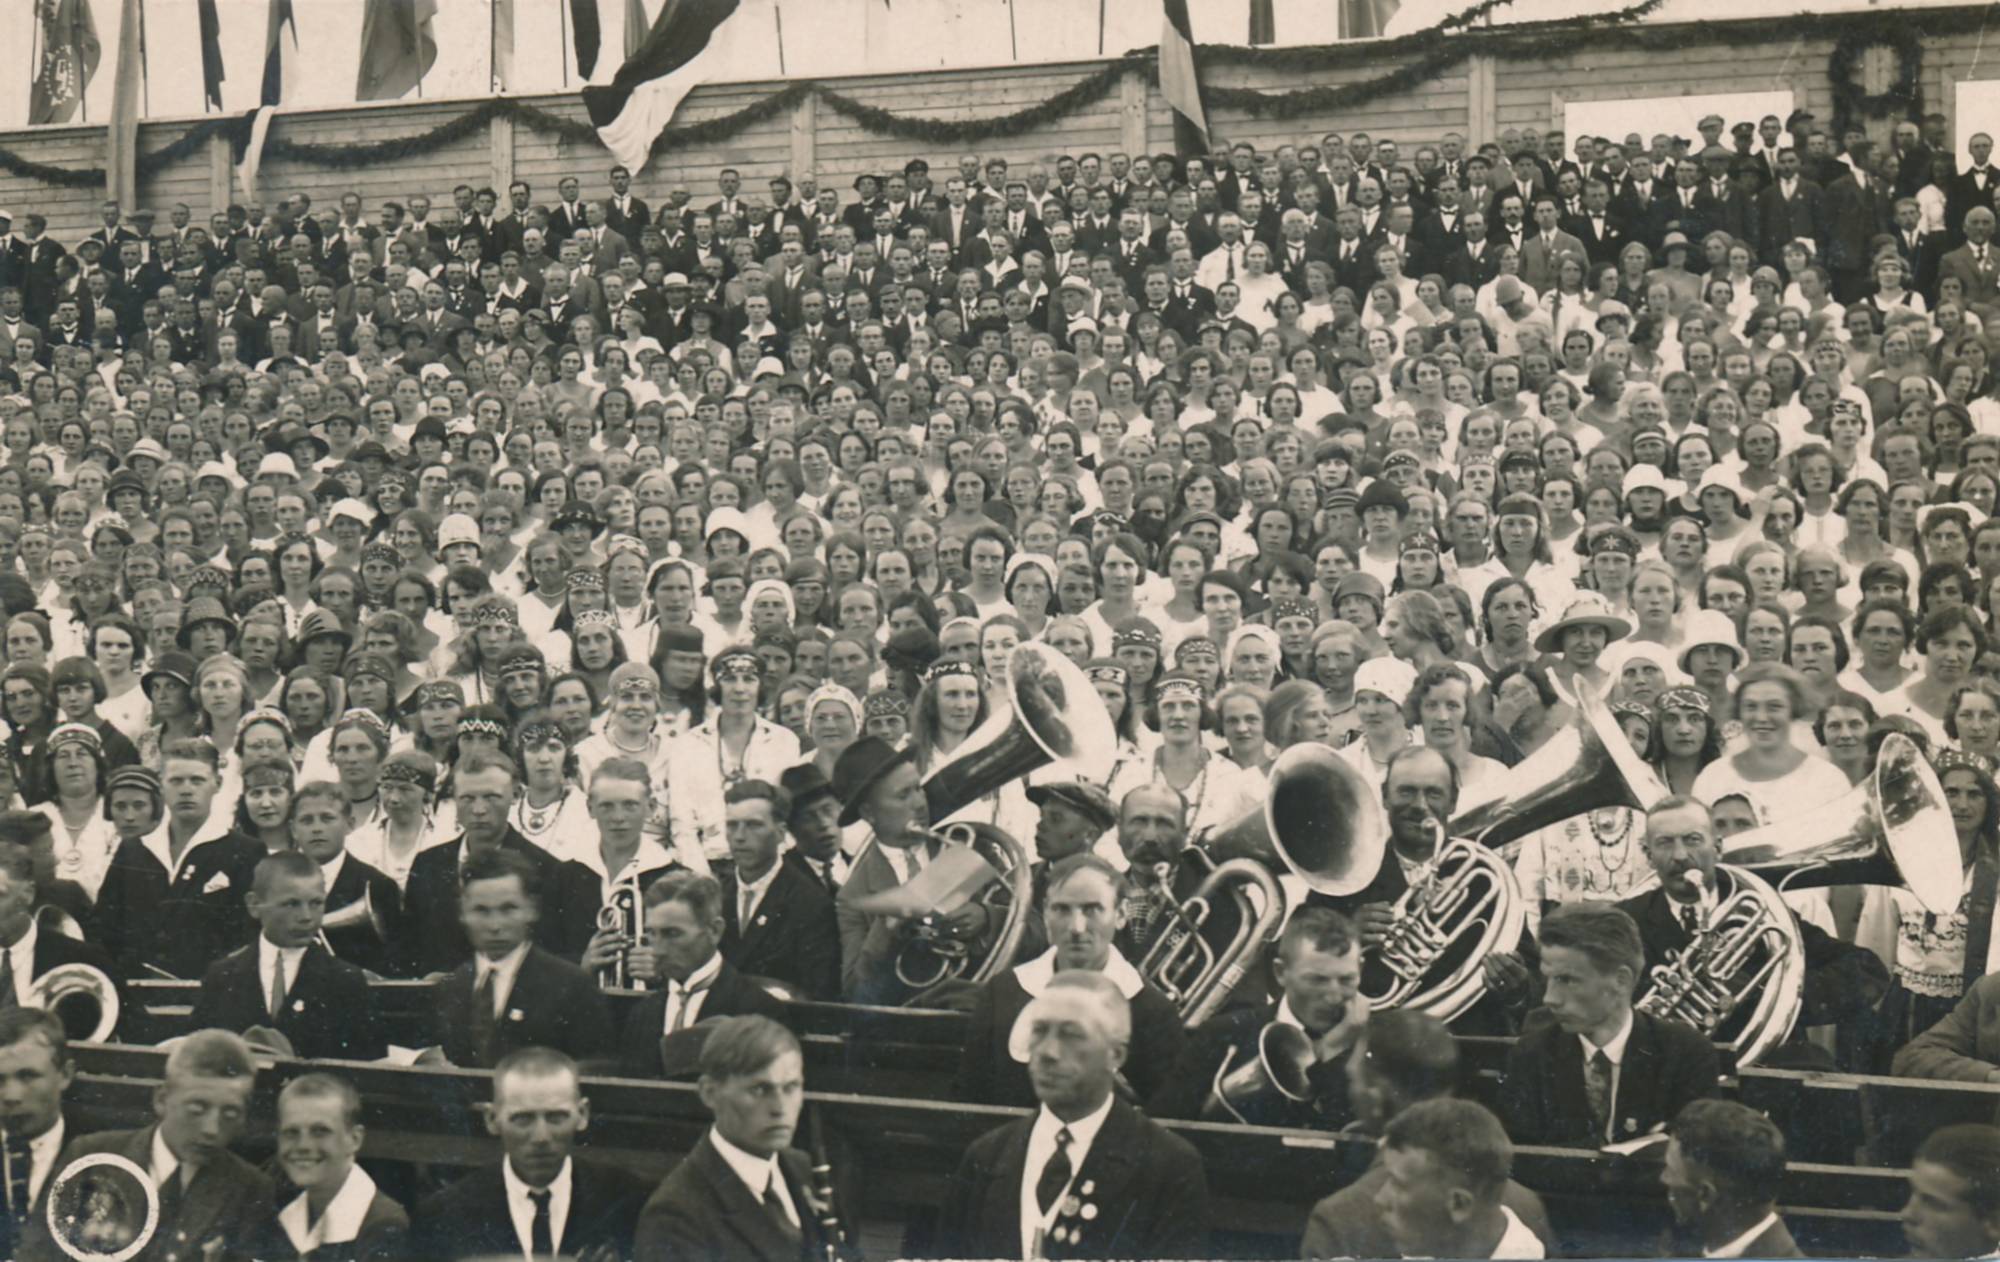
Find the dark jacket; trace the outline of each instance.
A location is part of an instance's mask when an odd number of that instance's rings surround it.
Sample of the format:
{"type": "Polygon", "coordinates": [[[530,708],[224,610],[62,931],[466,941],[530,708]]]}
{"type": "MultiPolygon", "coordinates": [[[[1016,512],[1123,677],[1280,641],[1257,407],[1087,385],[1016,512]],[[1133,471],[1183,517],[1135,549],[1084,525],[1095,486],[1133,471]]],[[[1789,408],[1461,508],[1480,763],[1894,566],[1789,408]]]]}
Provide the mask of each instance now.
{"type": "Polygon", "coordinates": [[[468,960],[436,985],[432,1042],[442,1048],[451,1064],[466,1068],[490,1068],[511,1051],[530,1046],[552,1047],[581,1061],[601,1056],[615,1038],[608,1007],[595,981],[579,967],[538,947],[530,947],[484,1046],[476,1046],[471,1014],[475,994],[476,962],[468,960]]]}
{"type": "Polygon", "coordinates": [[[638,1262],[673,1262],[696,1258],[711,1262],[817,1262],[826,1256],[826,1241],[807,1191],[810,1181],[809,1159],[798,1150],[784,1149],[777,1156],[789,1195],[800,1220],[797,1238],[784,1230],[718,1151],[710,1136],[706,1135],[654,1191],[641,1209],[633,1258],[638,1262]]]}
{"type": "Polygon", "coordinates": [[[754,910],[751,925],[738,925],[739,886],[733,873],[720,876],[725,931],[720,948],[725,958],[743,973],[787,983],[816,1001],[835,1002],[840,998],[840,941],[833,900],[822,885],[796,867],[782,863],[754,910]]]}
{"type": "Polygon", "coordinates": [[[104,944],[126,979],[146,975],[148,964],[176,978],[198,979],[215,960],[250,938],[253,931],[244,899],[252,884],[255,868],[266,852],[263,844],[233,831],[190,847],[182,856],[177,872],[170,874],[141,839],[124,841],[115,852],[96,904],[95,920],[104,944]]]}
{"type": "Polygon", "coordinates": [[[367,899],[386,933],[382,936],[360,927],[330,929],[326,935],[336,955],[362,969],[383,976],[395,975],[403,955],[403,941],[406,929],[401,890],[392,878],[350,854],[342,860],[340,872],[327,891],[326,911],[329,918],[367,899]]]}
{"type": "MultiPolygon", "coordinates": [[[[634,1078],[691,1077],[692,1062],[680,1065],[680,1072],[669,1072],[662,1053],[668,995],[664,989],[651,990],[627,1008],[618,1042],[617,1075],[634,1078]]],[[[744,1015],[762,1015],[783,1021],[784,1005],[725,959],[698,1010],[698,1023],[721,1017],[744,1015]]]]}
{"type": "MultiPolygon", "coordinates": [[[[1009,1053],[1009,1033],[1031,999],[1030,984],[1038,995],[1047,978],[1023,984],[1023,971],[1034,973],[1037,960],[996,976],[981,987],[969,1020],[955,1087],[957,1098],[983,1104],[1032,1107],[1037,1101],[1025,1067],[1009,1053]]],[[[1130,998],[1132,1036],[1122,1072],[1142,1102],[1161,1089],[1182,1053],[1185,1036],[1179,1012],[1164,996],[1148,985],[1130,998]]]]}
{"type": "MultiPolygon", "coordinates": [[[[1365,1173],[1344,1189],[1319,1201],[1312,1209],[1299,1253],[1302,1258],[1388,1258],[1398,1256],[1383,1210],[1376,1200],[1389,1175],[1379,1156],[1365,1173]]],[[[1553,1246],[1556,1239],[1539,1195],[1510,1179],[1502,1189],[1500,1202],[1547,1246],[1553,1246]]]]}
{"type": "MultiPolygon", "coordinates": [[[[478,1170],[421,1203],[414,1221],[412,1258],[433,1262],[520,1256],[524,1253],[508,1209],[504,1177],[499,1164],[478,1170]]],[[[571,1204],[561,1239],[553,1241],[558,1256],[573,1257],[606,1246],[616,1258],[630,1257],[638,1212],[647,1194],[644,1185],[630,1173],[614,1165],[573,1156],[571,1204]]]]}
{"type": "Polygon", "coordinates": [[[1533,1013],[1509,1054],[1501,1087],[1501,1113],[1510,1137],[1518,1144],[1599,1147],[1610,1139],[1625,1141],[1651,1132],[1673,1119],[1688,1102],[1715,1094],[1719,1069],[1713,1043],[1692,1027],[1634,1012],[1632,1029],[1619,1070],[1609,1139],[1594,1134],[1585,1095],[1582,1043],[1578,1035],[1563,1030],[1544,1009],[1533,1013]]]}
{"type": "MultiPolygon", "coordinates": [[[[459,912],[460,879],[464,842],[462,835],[448,843],[422,851],[414,859],[402,902],[409,927],[402,944],[403,973],[408,976],[421,977],[452,970],[471,959],[472,950],[461,923],[459,912]]],[[[560,932],[561,916],[554,877],[556,861],[509,826],[500,844],[528,858],[537,869],[542,905],[536,940],[547,947],[560,932]]]]}
{"type": "MultiPolygon", "coordinates": [[[[139,1262],[171,1262],[178,1258],[216,1258],[244,1262],[253,1257],[254,1246],[274,1229],[274,1185],[270,1178],[232,1152],[218,1154],[186,1185],[178,1212],[169,1222],[163,1219],[151,1244],[138,1255],[139,1262]]],[[[84,1157],[101,1153],[119,1154],[146,1170],[150,1165],[154,1126],[135,1130],[100,1132],[69,1141],[44,1186],[45,1190],[60,1178],[64,1169],[84,1157]]],[[[60,1262],[66,1256],[48,1235],[45,1215],[40,1214],[24,1228],[18,1254],[22,1262],[60,1262]]]]}
{"type": "Polygon", "coordinates": [[[1946,1016],[1894,1054],[1892,1071],[1895,1076],[1979,1083],[2000,1082],[2000,1018],[2000,973],[1981,978],[1946,1016]]]}
{"type": "Polygon", "coordinates": [[[368,983],[360,968],[335,957],[316,944],[307,948],[285,1000],[284,1011],[274,1020],[269,1011],[269,975],[260,976],[260,945],[254,942],[217,962],[204,974],[191,1021],[191,1029],[220,1028],[240,1032],[256,1025],[274,1028],[287,1037],[298,1059],[374,1060],[386,1054],[387,1045],[377,1023],[368,983]]]}
{"type": "MultiPolygon", "coordinates": [[[[1188,1141],[1165,1130],[1133,1107],[1116,1100],[1072,1181],[1073,1198],[1099,1212],[1086,1220],[1080,1213],[1063,1221],[1076,1227],[1082,1239],[1065,1243],[1048,1240],[1045,1251],[1051,1258],[1187,1258],[1208,1256],[1208,1189],[1200,1155],[1188,1141]]],[[[1021,1117],[983,1135],[971,1145],[946,1190],[933,1254],[944,1258],[1021,1256],[1020,1204],[1029,1138],[1036,1116],[1021,1117]]]]}
{"type": "MultiPolygon", "coordinates": [[[[403,1262],[410,1257],[410,1218],[403,1206],[377,1189],[353,1238],[349,1241],[326,1243],[306,1254],[299,1253],[280,1223],[274,1217],[268,1238],[258,1241],[253,1255],[262,1262],[403,1262]]],[[[292,1198],[288,1189],[280,1192],[278,1207],[280,1213],[292,1198]]]]}
{"type": "MultiPolygon", "coordinates": [[[[1223,1011],[1189,1034],[1183,1052],[1161,1088],[1152,1095],[1146,1109],[1153,1117],[1201,1120],[1219,1071],[1226,1063],[1232,1071],[1259,1056],[1259,1041],[1265,1027],[1276,1019],[1278,1004],[1267,1002],[1223,1011]]],[[[1317,1062],[1309,1072],[1314,1097],[1305,1103],[1276,1098],[1269,1114],[1247,1117],[1250,1124],[1302,1128],[1338,1129],[1351,1119],[1344,1061],[1317,1062]]],[[[1225,1114],[1212,1120],[1234,1120],[1225,1114]]]]}

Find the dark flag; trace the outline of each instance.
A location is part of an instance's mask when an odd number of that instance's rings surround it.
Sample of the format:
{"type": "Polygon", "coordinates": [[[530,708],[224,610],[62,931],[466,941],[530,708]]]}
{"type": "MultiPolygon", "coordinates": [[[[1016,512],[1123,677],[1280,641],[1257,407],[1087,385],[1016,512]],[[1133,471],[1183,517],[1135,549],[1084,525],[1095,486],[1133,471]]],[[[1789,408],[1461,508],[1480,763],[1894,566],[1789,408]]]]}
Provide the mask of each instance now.
{"type": "Polygon", "coordinates": [[[1183,157],[1206,155],[1209,150],[1207,129],[1194,53],[1195,49],[1187,0],[1164,0],[1164,21],[1158,53],[1160,88],[1174,115],[1176,152],[1183,157]]]}
{"type": "Polygon", "coordinates": [[[601,31],[597,0],[569,0],[576,50],[577,69],[581,77],[587,79],[594,71],[600,51],[601,31]]]}
{"type": "Polygon", "coordinates": [[[738,10],[740,0],[677,0],[663,10],[642,47],[621,67],[611,85],[584,87],[583,100],[603,143],[622,164],[637,173],[647,161],[653,144],[670,121],[680,101],[708,76],[709,59],[704,56],[717,32],[738,10]]]}
{"type": "Polygon", "coordinates": [[[220,40],[219,19],[215,0],[198,0],[198,22],[204,82],[205,107],[221,110],[223,106],[222,85],[225,77],[220,40]]]}

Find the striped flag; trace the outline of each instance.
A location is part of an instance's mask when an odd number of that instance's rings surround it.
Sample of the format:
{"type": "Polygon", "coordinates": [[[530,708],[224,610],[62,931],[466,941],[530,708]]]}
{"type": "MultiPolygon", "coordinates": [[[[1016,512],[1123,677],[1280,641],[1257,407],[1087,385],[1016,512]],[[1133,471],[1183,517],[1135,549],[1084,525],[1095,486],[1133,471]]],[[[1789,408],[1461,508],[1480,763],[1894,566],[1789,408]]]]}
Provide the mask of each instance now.
{"type": "Polygon", "coordinates": [[[580,77],[587,80],[595,71],[601,44],[601,25],[597,0],[569,0],[575,43],[577,69],[580,77]]]}
{"type": "Polygon", "coordinates": [[[85,91],[99,64],[102,50],[88,0],[35,0],[41,50],[31,90],[29,121],[31,125],[66,123],[82,108],[85,91]]]}
{"type": "Polygon", "coordinates": [[[437,11],[437,0],[366,0],[362,28],[362,52],[356,92],[356,100],[389,100],[401,98],[417,87],[437,59],[437,45],[431,22],[437,11]]]}
{"type": "Polygon", "coordinates": [[[740,0],[671,0],[654,25],[643,47],[623,65],[610,85],[584,87],[583,101],[605,147],[635,174],[644,167],[654,142],[669,123],[682,98],[707,78],[709,61],[704,55],[715,39],[730,39],[731,32],[718,32],[738,11],[740,0]]]}
{"type": "Polygon", "coordinates": [[[239,183],[247,200],[254,200],[262,152],[275,111],[296,93],[299,76],[296,71],[301,49],[293,0],[271,0],[267,15],[266,53],[260,83],[260,102],[253,119],[251,132],[238,168],[239,183]]]}
{"type": "Polygon", "coordinates": [[[146,72],[142,0],[122,0],[111,118],[107,133],[106,172],[108,198],[131,210],[139,204],[136,170],[137,136],[146,72]]]}
{"type": "Polygon", "coordinates": [[[1158,52],[1160,90],[1174,113],[1176,151],[1183,156],[1204,155],[1208,152],[1207,125],[1201,99],[1199,79],[1194,55],[1195,49],[1187,0],[1164,0],[1164,20],[1158,52]]]}
{"type": "Polygon", "coordinates": [[[198,0],[198,27],[201,46],[204,86],[204,110],[211,107],[218,111],[223,108],[222,85],[225,78],[220,39],[220,27],[215,0],[198,0]]]}

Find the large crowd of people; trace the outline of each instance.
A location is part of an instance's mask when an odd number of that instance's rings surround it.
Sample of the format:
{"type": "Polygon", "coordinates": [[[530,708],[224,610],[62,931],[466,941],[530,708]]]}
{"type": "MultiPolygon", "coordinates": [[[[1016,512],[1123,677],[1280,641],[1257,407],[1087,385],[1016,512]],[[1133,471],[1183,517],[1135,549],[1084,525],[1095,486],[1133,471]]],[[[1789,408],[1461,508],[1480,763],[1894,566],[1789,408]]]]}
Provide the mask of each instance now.
{"type": "MultiPolygon", "coordinates": [[[[1938,786],[1918,823],[1946,843],[1891,883],[1783,890],[1776,916],[1803,947],[1797,1018],[1758,1050],[1767,1063],[2000,1082],[2000,787],[1999,248],[1990,135],[1954,154],[1943,117],[1833,135],[1805,110],[1674,135],[1320,136],[1203,156],[1067,153],[1026,164],[974,153],[821,183],[802,173],[641,198],[629,172],[407,194],[155,211],[103,202],[101,228],[58,243],[39,212],[0,220],[0,972],[0,1121],[7,1133],[4,1227],[20,1257],[58,1256],[41,1206],[89,1157],[123,1153],[159,1186],[164,1239],[224,1257],[823,1257],[822,1197],[792,1146],[805,1067],[787,1001],[942,1004],[968,1010],[958,1097],[1033,1110],[975,1143],[910,1249],[939,1256],[1200,1256],[1208,1250],[1207,1179],[1198,1150],[1153,1119],[1213,1117],[1221,1079],[1287,1026],[1304,1049],[1304,1090],[1226,1102],[1243,1122],[1343,1130],[1381,1142],[1373,1168],[1310,1212],[1304,1256],[1540,1257],[1558,1246],[1539,1197],[1511,1179],[1512,1144],[1666,1143],[1662,1193],[1690,1248],[1716,1257],[1797,1255],[1776,1205],[1788,1137],[1719,1090],[1718,1031],[1642,998],[1711,939],[1716,910],[1763,883],[1735,863],[1737,835],[1808,841],[1827,810],[1865,825],[1879,777],[1938,786]],[[1447,1012],[1370,1001],[1363,975],[1417,914],[1405,896],[1466,855],[1447,826],[1473,803],[1490,823],[1550,759],[1608,736],[1658,790],[1579,797],[1488,857],[1518,889],[1524,930],[1476,961],[1476,1001],[1447,1012]],[[235,1157],[259,1054],[492,1069],[489,1125],[506,1158],[405,1210],[358,1167],[360,1100],[337,1071],[296,1077],[279,1097],[274,1170],[235,1157]],[[1199,1010],[1157,958],[1189,933],[1178,909],[1234,850],[1301,746],[1322,746],[1365,801],[1333,828],[1380,867],[1335,890],[1284,870],[1211,920],[1272,912],[1269,950],[1199,1010]],[[109,1135],[65,1134],[70,1041],[38,979],[67,964],[200,983],[189,1034],[169,1053],[155,1127],[109,1135]],[[699,1081],[714,1129],[656,1189],[576,1152],[589,1072],[699,1081]],[[938,773],[960,777],[1022,708],[1027,645],[1069,664],[1113,739],[941,809],[938,773]],[[1514,1036],[1498,1096],[1461,1100],[1454,1031],[1514,1036]],[[964,893],[977,840],[1010,838],[1025,909],[964,893]],[[971,956],[1019,930],[989,978],[938,988],[906,967],[912,947],[971,956]],[[434,982],[420,1048],[378,1019],[371,979],[434,982]]],[[[1946,1128],[1917,1153],[1903,1227],[1920,1254],[1971,1257],[2000,1249],[2000,1129],[1946,1128]]]]}

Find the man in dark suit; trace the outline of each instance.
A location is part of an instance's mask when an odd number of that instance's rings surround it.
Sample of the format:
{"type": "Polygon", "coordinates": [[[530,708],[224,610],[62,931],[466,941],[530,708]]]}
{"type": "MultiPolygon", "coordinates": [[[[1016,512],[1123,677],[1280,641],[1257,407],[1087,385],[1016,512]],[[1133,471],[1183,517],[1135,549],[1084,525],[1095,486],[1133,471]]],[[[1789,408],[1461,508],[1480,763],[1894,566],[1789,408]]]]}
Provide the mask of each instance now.
{"type": "Polygon", "coordinates": [[[1826,236],[1825,262],[1834,281],[1833,294],[1837,301],[1852,305],[1872,290],[1871,249],[1873,238],[1884,231],[1889,221],[1889,199],[1871,172],[1872,143],[1862,139],[1849,148],[1850,162],[1839,177],[1826,186],[1823,201],[1826,236]]]}
{"type": "Polygon", "coordinates": [[[720,878],[724,926],[721,953],[741,972],[791,985],[807,998],[831,1003],[839,998],[840,941],[832,897],[817,880],[779,859],[791,805],[783,790],[758,779],[733,784],[725,793],[727,841],[734,869],[720,878]]]}
{"type": "Polygon", "coordinates": [[[1348,1121],[1347,1060],[1369,1019],[1369,1006],[1357,997],[1360,978],[1360,942],[1351,920],[1326,908],[1302,908],[1286,923],[1273,964],[1280,999],[1227,1009],[1195,1029],[1178,1063],[1147,1107],[1153,1117],[1243,1121],[1255,1125],[1337,1128],[1348,1121]],[[1314,1058],[1305,1075],[1310,1094],[1306,1100],[1259,1096],[1247,1107],[1217,1099],[1214,1088],[1221,1077],[1258,1059],[1263,1031],[1274,1023],[1302,1031],[1314,1058]]]}
{"type": "Polygon", "coordinates": [[[1509,1133],[1523,1143],[1593,1147],[1659,1132],[1689,1101],[1714,1095],[1718,1073],[1714,1044],[1694,1028],[1634,1011],[1631,998],[1644,963],[1643,942],[1629,914],[1615,907],[1585,902],[1562,905],[1544,918],[1539,939],[1545,1008],[1531,1015],[1508,1058],[1500,1098],[1509,1133]]]}
{"type": "MultiPolygon", "coordinates": [[[[202,1030],[186,1037],[167,1058],[163,1083],[155,1097],[156,1124],[135,1130],[102,1132],[78,1137],[66,1146],[49,1177],[52,1184],[70,1166],[94,1154],[113,1153],[140,1167],[160,1189],[158,1230],[152,1246],[140,1256],[155,1262],[176,1258],[247,1257],[252,1243],[272,1231],[274,1184],[268,1176],[230,1151],[250,1115],[256,1065],[249,1047],[239,1036],[221,1030],[202,1030]]],[[[23,1231],[15,1256],[25,1262],[57,1262],[69,1255],[49,1235],[44,1214],[37,1214],[23,1231]]]]}
{"type": "Polygon", "coordinates": [[[1995,245],[1996,212],[1981,206],[1968,213],[1960,224],[1966,243],[1942,257],[1938,262],[1937,275],[1940,282],[1947,277],[1959,278],[1968,305],[1985,314],[2000,308],[2000,245],[1995,245]]]}
{"type": "Polygon", "coordinates": [[[387,1051],[377,1026],[367,981],[359,967],[333,957],[318,941],[325,904],[324,883],[318,862],[301,852],[289,851],[269,855],[258,864],[246,905],[260,929],[257,941],[214,963],[204,975],[194,1009],[194,1027],[236,1030],[260,1048],[304,1059],[376,1060],[387,1051]]]}
{"type": "Polygon", "coordinates": [[[934,1253],[943,1257],[1168,1258],[1209,1256],[1206,1172],[1194,1147],[1114,1096],[1114,1084],[1131,1036],[1131,1011],[1118,985],[1102,972],[1072,971],[1055,976],[1022,1018],[1020,1035],[1040,1108],[979,1138],[969,1149],[946,1190],[934,1253]]]}
{"type": "MultiPolygon", "coordinates": [[[[1362,1035],[1347,1058],[1349,1087],[1355,1116],[1347,1134],[1380,1138],[1399,1114],[1426,1101],[1450,1098],[1461,1074],[1458,1046],[1443,1023],[1428,1014],[1405,1008],[1369,1013],[1362,1035]]],[[[1301,1258],[1354,1258],[1395,1256],[1398,1245],[1391,1234],[1382,1195],[1391,1175],[1380,1153],[1366,1171],[1344,1189],[1320,1201],[1310,1213],[1301,1248],[1301,1258]]],[[[1556,1239],[1539,1195],[1509,1179],[1500,1193],[1501,1203],[1546,1246],[1556,1239]]]]}
{"type": "Polygon", "coordinates": [[[1581,212],[1563,221],[1563,229],[1582,243],[1590,262],[1595,266],[1616,262],[1618,255],[1629,239],[1624,222],[1611,211],[1609,186],[1602,180],[1592,179],[1583,186],[1581,212]]]}
{"type": "Polygon", "coordinates": [[[288,826],[294,847],[318,864],[325,883],[323,941],[338,958],[378,975],[393,975],[402,957],[402,893],[393,879],[346,851],[346,839],[352,831],[352,807],[339,785],[323,781],[301,785],[292,800],[288,826]]]}
{"type": "Polygon", "coordinates": [[[485,1111],[486,1129],[500,1140],[505,1152],[503,1163],[474,1172],[421,1203],[415,1219],[411,1256],[443,1262],[496,1257],[630,1257],[638,1212],[645,1196],[644,1185],[621,1167],[577,1154],[577,1144],[590,1122],[590,1103],[582,1094],[577,1066],[570,1057],[543,1047],[526,1047],[510,1054],[494,1067],[492,1105],[485,1111]]]}
{"type": "Polygon", "coordinates": [[[644,921],[649,949],[640,956],[648,992],[627,1011],[618,1046],[618,1073],[635,1078],[684,1077],[694,1072],[704,1033],[682,1037],[702,1022],[750,1013],[782,1019],[783,1004],[720,954],[717,947],[723,936],[722,892],[714,877],[678,869],[653,881],[645,890],[644,921]]]}
{"type": "Polygon", "coordinates": [[[1756,216],[1759,227],[1758,256],[1767,263],[1776,264],[1786,242],[1802,239],[1814,243],[1816,254],[1824,240],[1823,209],[1824,190],[1801,174],[1797,150],[1787,148],[1778,151],[1776,158],[1776,178],[1757,196],[1756,216]]]}
{"type": "Polygon", "coordinates": [[[505,850],[522,856],[535,870],[537,883],[546,888],[556,866],[547,853],[524,838],[507,822],[517,785],[515,768],[508,759],[478,755],[465,760],[453,771],[453,797],[462,834],[456,840],[422,851],[413,863],[404,896],[409,931],[403,935],[403,970],[406,976],[420,977],[448,972],[469,960],[472,951],[461,923],[459,907],[462,872],[473,858],[505,850]]]}
{"type": "Polygon", "coordinates": [[[12,1007],[0,1012],[0,1113],[6,1117],[7,1144],[15,1150],[11,1161],[28,1165],[0,1191],[0,1256],[16,1257],[16,1244],[30,1220],[41,1217],[41,1193],[68,1139],[75,1137],[64,1110],[64,1097],[75,1071],[62,1022],[50,1013],[36,1007],[12,1007]]]}
{"type": "Polygon", "coordinates": [[[638,241],[641,230],[651,223],[651,213],[646,201],[631,194],[631,172],[622,164],[616,164],[609,171],[611,194],[604,202],[607,225],[628,242],[638,241]]]}
{"type": "Polygon", "coordinates": [[[1689,1247],[1707,1258],[1799,1258],[1804,1256],[1774,1207],[1786,1174],[1785,1138],[1774,1123],[1755,1110],[1734,1101],[1703,1099],[1690,1102],[1673,1120],[1661,1178],[1676,1222],[1689,1247]]]}
{"type": "MultiPolygon", "coordinates": [[[[1649,808],[1645,825],[1645,857],[1660,880],[1653,889],[1618,903],[1639,928],[1645,956],[1644,977],[1686,949],[1718,904],[1734,895],[1736,883],[1727,871],[1718,870],[1719,852],[1713,819],[1703,802],[1672,794],[1649,808]]],[[[1805,971],[1799,1025],[1803,1028],[1852,1020],[1872,1012],[1888,988],[1888,971],[1878,956],[1865,948],[1845,943],[1794,917],[1805,947],[1805,971]]]]}
{"type": "Polygon", "coordinates": [[[534,945],[530,937],[540,912],[535,868],[526,858],[503,850],[474,856],[466,863],[460,915],[474,955],[435,986],[433,1046],[424,1057],[467,1068],[491,1066],[514,1050],[535,1046],[552,1048],[580,1058],[599,1054],[612,1043],[613,1031],[608,1009],[595,980],[581,968],[534,945]]]}
{"type": "Polygon", "coordinates": [[[1966,170],[1953,176],[1947,189],[1946,228],[1949,233],[1961,233],[1965,215],[1976,207],[1994,209],[1996,189],[2000,189],[2000,168],[1992,164],[1993,139],[1984,131],[1971,135],[1967,143],[1968,165],[1966,170]]]}
{"type": "Polygon", "coordinates": [[[1017,1058],[1009,1036],[1022,1012],[1049,987],[1052,978],[1069,969],[1099,973],[1114,985],[1131,1013],[1129,1053],[1121,1059],[1121,1069],[1140,1101],[1148,1100],[1167,1086],[1169,1073],[1181,1056],[1185,1038],[1179,1013],[1167,998],[1147,984],[1112,941],[1121,924],[1127,889],[1123,877],[1102,858],[1083,853],[1063,860],[1050,870],[1042,917],[1052,944],[1048,951],[988,981],[980,990],[969,1021],[955,1088],[960,1098],[983,1104],[1027,1105],[1035,1098],[1030,1067],[1017,1058]]]}
{"type": "Polygon", "coordinates": [[[712,1030],[700,1052],[700,1095],[715,1119],[711,1128],[646,1201],[640,1213],[633,1257],[639,1262],[677,1262],[682,1258],[755,1259],[764,1262],[818,1262],[834,1253],[821,1216],[833,1209],[815,1199],[808,1156],[792,1146],[802,1104],[804,1068],[801,1047],[790,1031],[769,1018],[747,1015],[727,1018],[712,1030]]]}

